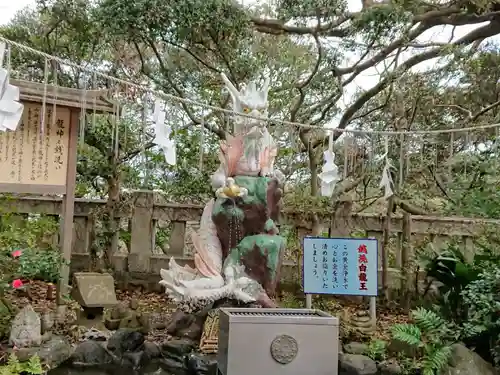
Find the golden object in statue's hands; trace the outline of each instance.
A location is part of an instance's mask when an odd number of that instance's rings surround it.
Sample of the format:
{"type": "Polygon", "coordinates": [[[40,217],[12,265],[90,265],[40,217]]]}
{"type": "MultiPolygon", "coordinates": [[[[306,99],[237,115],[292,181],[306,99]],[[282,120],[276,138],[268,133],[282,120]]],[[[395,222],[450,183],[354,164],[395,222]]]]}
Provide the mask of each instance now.
{"type": "Polygon", "coordinates": [[[222,191],[226,196],[233,198],[240,196],[241,192],[241,191],[240,187],[234,184],[234,185],[224,187],[222,191]]]}

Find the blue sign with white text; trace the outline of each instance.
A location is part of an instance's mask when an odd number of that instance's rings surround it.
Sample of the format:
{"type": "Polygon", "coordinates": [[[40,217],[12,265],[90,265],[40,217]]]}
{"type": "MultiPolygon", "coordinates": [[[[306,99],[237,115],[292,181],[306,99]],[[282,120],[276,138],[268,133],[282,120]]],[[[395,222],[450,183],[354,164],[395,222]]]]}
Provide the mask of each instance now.
{"type": "Polygon", "coordinates": [[[309,294],[322,294],[368,296],[376,296],[378,291],[378,247],[376,239],[306,237],[305,237],[303,248],[303,257],[304,293],[309,294]]]}

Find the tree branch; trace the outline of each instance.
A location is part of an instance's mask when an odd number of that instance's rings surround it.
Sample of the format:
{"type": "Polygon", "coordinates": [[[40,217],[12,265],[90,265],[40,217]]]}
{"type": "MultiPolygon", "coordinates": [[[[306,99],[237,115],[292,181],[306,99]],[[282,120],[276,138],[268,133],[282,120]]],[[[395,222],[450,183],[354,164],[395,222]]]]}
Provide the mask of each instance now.
{"type": "MultiPolygon", "coordinates": [[[[393,81],[395,77],[407,71],[416,65],[424,61],[439,57],[443,51],[445,47],[438,47],[414,56],[404,61],[401,65],[385,78],[381,80],[374,86],[370,89],[366,91],[355,100],[344,112],[339,122],[337,129],[345,129],[352,120],[353,116],[370,100],[388,86],[393,81]]],[[[467,45],[472,43],[479,39],[483,39],[495,35],[500,32],[500,24],[496,22],[491,23],[470,32],[460,39],[450,45],[467,45]]],[[[327,143],[327,138],[322,138],[314,143],[314,147],[327,143]]],[[[341,136],[341,132],[334,133],[334,142],[341,136]]]]}
{"type": "MultiPolygon", "coordinates": [[[[160,71],[163,77],[180,98],[184,98],[185,96],[181,89],[176,85],[169,76],[169,73],[158,50],[155,45],[151,40],[148,40],[148,44],[153,51],[160,67],[160,71]]],[[[162,85],[156,78],[152,76],[150,72],[146,69],[146,65],[142,54],[139,47],[135,41],[134,43],[135,47],[139,55],[141,62],[141,71],[152,80],[157,84],[162,85]]],[[[187,104],[181,102],[180,104],[194,125],[198,125],[202,123],[202,120],[196,117],[187,104]]],[[[204,127],[215,134],[221,139],[225,139],[225,133],[223,129],[213,126],[203,120],[204,127]]]]}
{"type": "MultiPolygon", "coordinates": [[[[296,88],[299,92],[299,97],[292,108],[290,112],[290,122],[296,122],[296,117],[299,110],[305,99],[306,94],[304,88],[311,83],[312,80],[318,71],[320,65],[323,57],[323,52],[321,44],[317,35],[315,33],[313,36],[316,44],[318,57],[317,58],[315,65],[312,70],[307,79],[302,82],[297,83],[296,88]]],[[[321,22],[318,19],[318,28],[321,22]]]]}

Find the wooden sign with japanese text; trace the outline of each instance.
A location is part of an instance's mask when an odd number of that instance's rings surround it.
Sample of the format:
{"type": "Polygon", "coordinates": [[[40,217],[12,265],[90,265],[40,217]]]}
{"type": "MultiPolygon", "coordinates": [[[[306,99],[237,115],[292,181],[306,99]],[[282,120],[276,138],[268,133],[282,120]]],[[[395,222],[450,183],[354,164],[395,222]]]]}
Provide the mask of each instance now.
{"type": "Polygon", "coordinates": [[[305,237],[303,246],[304,254],[303,266],[304,284],[304,293],[311,294],[352,295],[359,296],[376,296],[378,291],[378,269],[377,258],[378,247],[376,239],[306,237],[305,237]]]}
{"type": "Polygon", "coordinates": [[[69,141],[71,110],[65,107],[57,107],[54,115],[52,105],[46,105],[46,113],[45,120],[42,124],[42,105],[38,103],[24,103],[24,109],[22,119],[16,131],[0,132],[0,182],[0,191],[7,192],[53,193],[61,194],[65,192],[69,141]]]}

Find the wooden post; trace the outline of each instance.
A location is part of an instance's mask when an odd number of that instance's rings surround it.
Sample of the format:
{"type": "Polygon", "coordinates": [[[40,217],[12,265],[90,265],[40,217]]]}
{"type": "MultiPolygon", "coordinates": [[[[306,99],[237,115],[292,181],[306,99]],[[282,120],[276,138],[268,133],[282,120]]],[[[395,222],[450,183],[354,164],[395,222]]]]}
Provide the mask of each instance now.
{"type": "Polygon", "coordinates": [[[410,257],[412,245],[411,244],[411,214],[404,212],[403,217],[401,239],[401,243],[402,279],[401,286],[403,301],[403,306],[406,310],[410,308],[410,296],[411,282],[410,271],[411,273],[410,257]]]}
{"type": "Polygon", "coordinates": [[[79,114],[76,110],[71,111],[69,133],[69,148],[67,169],[66,176],[66,193],[63,199],[62,206],[60,232],[60,246],[63,258],[63,263],[61,267],[61,271],[57,286],[57,304],[59,308],[58,315],[60,317],[64,316],[65,297],[68,291],[72,245],[74,206],[76,182],[77,147],[78,141],[79,114]]]}

